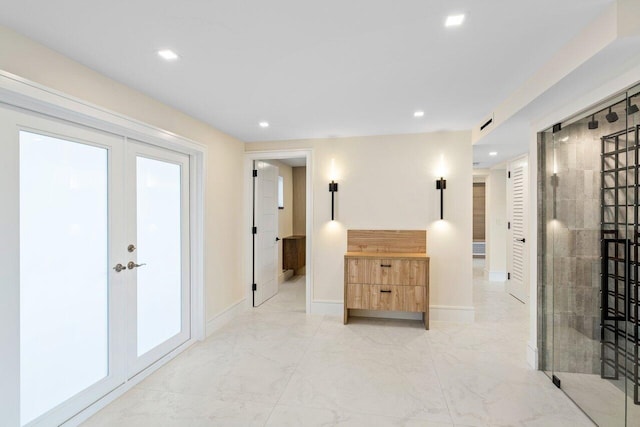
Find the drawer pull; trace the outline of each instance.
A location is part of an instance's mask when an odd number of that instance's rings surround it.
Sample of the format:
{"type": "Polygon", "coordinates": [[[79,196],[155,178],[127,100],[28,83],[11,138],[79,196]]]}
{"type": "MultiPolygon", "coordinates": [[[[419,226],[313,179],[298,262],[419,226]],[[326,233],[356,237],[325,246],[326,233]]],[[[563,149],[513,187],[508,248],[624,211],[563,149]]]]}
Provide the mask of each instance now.
{"type": "Polygon", "coordinates": [[[393,265],[389,264],[380,264],[380,267],[387,268],[389,268],[393,265]]]}
{"type": "Polygon", "coordinates": [[[389,290],[380,290],[381,293],[390,293],[393,291],[389,290]]]}

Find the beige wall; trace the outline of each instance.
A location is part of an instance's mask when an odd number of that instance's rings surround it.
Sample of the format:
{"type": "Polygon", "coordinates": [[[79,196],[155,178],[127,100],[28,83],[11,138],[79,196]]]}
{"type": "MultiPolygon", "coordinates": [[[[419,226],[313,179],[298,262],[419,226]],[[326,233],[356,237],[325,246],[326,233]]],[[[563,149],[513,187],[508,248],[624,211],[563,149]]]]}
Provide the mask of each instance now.
{"type": "Polygon", "coordinates": [[[229,136],[154,99],[114,81],[84,66],[6,28],[0,26],[0,69],[73,96],[118,113],[183,136],[208,146],[205,210],[205,270],[206,318],[211,319],[244,297],[241,266],[242,254],[241,232],[243,203],[243,142],[229,136]]]}
{"type": "Polygon", "coordinates": [[[343,256],[346,249],[346,229],[428,229],[428,251],[431,258],[431,306],[472,307],[472,268],[471,264],[472,208],[472,149],[470,132],[443,132],[427,134],[252,143],[246,145],[247,151],[305,148],[313,147],[313,257],[313,302],[343,302],[343,256]],[[439,220],[439,194],[435,187],[435,180],[442,172],[446,179],[444,221],[439,220]],[[328,188],[334,159],[334,177],[339,184],[339,190],[336,194],[336,221],[330,221],[331,198],[328,188]]]}
{"type": "Polygon", "coordinates": [[[293,200],[293,234],[298,235],[306,235],[306,174],[307,172],[306,167],[295,167],[293,170],[293,193],[294,191],[293,200]]]}
{"type": "Polygon", "coordinates": [[[283,244],[282,239],[293,234],[293,186],[292,167],[278,160],[266,160],[265,162],[277,167],[278,167],[278,175],[283,177],[284,191],[284,209],[278,209],[278,237],[281,239],[278,243],[278,270],[279,279],[282,279],[283,271],[282,272],[283,260],[283,244]]]}

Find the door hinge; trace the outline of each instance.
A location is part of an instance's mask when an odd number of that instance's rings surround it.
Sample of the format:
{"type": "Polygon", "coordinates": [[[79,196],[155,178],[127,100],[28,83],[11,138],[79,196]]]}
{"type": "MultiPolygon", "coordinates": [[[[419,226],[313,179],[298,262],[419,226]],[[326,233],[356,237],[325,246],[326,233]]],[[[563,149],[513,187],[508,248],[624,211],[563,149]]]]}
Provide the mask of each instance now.
{"type": "Polygon", "coordinates": [[[254,177],[257,177],[258,176],[258,172],[255,168],[252,173],[253,178],[254,177]]]}
{"type": "Polygon", "coordinates": [[[511,177],[511,173],[512,172],[508,171],[508,176],[509,180],[511,177]]]}
{"type": "Polygon", "coordinates": [[[257,284],[253,283],[252,286],[252,290],[255,291],[257,290],[257,284]]]}
{"type": "Polygon", "coordinates": [[[552,376],[552,381],[554,385],[558,388],[561,388],[561,380],[555,375],[552,376]]]}
{"type": "Polygon", "coordinates": [[[511,278],[511,276],[509,272],[507,275],[507,280],[510,280],[511,278]]]}
{"type": "Polygon", "coordinates": [[[508,229],[511,229],[511,224],[512,223],[508,222],[508,229]]]}
{"type": "Polygon", "coordinates": [[[255,227],[252,227],[252,234],[257,234],[257,227],[253,226],[255,227]]]}

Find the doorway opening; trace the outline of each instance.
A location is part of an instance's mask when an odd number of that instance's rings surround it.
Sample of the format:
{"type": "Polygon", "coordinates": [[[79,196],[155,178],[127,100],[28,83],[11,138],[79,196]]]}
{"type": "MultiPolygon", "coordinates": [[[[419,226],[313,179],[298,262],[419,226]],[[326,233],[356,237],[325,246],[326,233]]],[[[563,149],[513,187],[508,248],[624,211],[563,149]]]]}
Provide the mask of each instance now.
{"type": "Polygon", "coordinates": [[[310,247],[311,229],[310,190],[311,186],[309,165],[310,152],[303,151],[287,152],[266,152],[247,155],[251,179],[249,213],[251,234],[250,253],[247,259],[250,266],[251,292],[249,300],[251,307],[266,311],[309,312],[310,300],[310,247]]]}

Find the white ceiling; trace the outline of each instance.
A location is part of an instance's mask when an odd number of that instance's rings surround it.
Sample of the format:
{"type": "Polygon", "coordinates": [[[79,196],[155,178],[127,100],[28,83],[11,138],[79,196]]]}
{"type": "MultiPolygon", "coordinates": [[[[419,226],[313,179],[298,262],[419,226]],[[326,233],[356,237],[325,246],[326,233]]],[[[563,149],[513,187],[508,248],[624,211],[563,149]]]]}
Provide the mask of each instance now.
{"type": "Polygon", "coordinates": [[[3,0],[0,6],[0,23],[32,38],[88,66],[206,122],[242,140],[249,141],[409,133],[470,129],[539,68],[564,44],[613,0],[326,0],[313,2],[296,0],[208,0],[178,1],[160,0],[112,1],[60,0],[3,0]],[[444,19],[451,13],[467,14],[463,27],[444,28],[444,19]],[[182,58],[170,64],[158,58],[156,49],[173,48],[182,58]],[[420,108],[426,115],[416,120],[412,113],[420,108]],[[271,124],[265,130],[257,125],[264,119],[271,124]]]}

